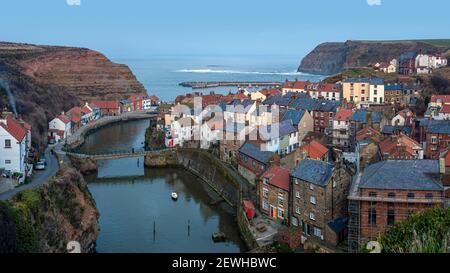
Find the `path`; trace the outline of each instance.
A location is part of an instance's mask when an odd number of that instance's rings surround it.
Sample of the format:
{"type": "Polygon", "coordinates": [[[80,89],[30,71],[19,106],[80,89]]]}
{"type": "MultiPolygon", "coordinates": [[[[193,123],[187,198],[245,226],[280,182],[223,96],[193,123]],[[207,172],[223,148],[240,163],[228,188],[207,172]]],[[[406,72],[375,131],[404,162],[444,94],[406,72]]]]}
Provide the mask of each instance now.
{"type": "Polygon", "coordinates": [[[0,194],[0,200],[7,200],[11,198],[18,193],[23,191],[27,189],[33,189],[42,185],[48,181],[52,177],[55,175],[59,168],[58,162],[55,156],[51,154],[51,147],[47,147],[45,151],[45,157],[47,164],[46,169],[42,171],[34,171],[33,180],[29,184],[25,184],[18,187],[14,189],[0,194]]]}

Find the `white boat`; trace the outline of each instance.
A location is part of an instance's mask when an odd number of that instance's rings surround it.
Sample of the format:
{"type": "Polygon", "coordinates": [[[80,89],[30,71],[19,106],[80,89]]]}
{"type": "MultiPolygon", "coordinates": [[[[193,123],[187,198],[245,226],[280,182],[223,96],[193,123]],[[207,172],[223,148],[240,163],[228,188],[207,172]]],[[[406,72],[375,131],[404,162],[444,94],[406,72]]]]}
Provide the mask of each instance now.
{"type": "Polygon", "coordinates": [[[178,194],[176,192],[172,192],[171,194],[171,198],[174,200],[177,200],[178,198],[178,194]]]}

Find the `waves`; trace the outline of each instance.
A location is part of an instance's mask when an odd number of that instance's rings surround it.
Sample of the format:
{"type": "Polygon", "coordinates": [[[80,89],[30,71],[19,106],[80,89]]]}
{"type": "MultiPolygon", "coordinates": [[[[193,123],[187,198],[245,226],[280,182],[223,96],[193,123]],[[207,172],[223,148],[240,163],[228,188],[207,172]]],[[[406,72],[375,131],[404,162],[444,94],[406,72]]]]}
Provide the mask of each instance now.
{"type": "Polygon", "coordinates": [[[295,72],[280,72],[276,71],[272,72],[247,71],[231,70],[227,70],[205,69],[182,69],[180,70],[176,70],[176,72],[181,73],[199,73],[208,74],[206,73],[213,74],[238,74],[259,75],[274,75],[293,76],[314,76],[309,74],[293,71],[295,72]]]}

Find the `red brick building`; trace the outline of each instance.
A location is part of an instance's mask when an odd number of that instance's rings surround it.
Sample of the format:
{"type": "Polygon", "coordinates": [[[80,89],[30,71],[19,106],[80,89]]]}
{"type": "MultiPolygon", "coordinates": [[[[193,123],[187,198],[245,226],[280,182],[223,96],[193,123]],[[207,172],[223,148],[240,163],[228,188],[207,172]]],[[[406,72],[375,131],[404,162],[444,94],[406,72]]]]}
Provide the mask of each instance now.
{"type": "Polygon", "coordinates": [[[450,140],[450,120],[430,120],[427,125],[425,130],[426,132],[426,158],[433,159],[439,159],[441,151],[445,150],[449,148],[450,140]]]}
{"type": "Polygon", "coordinates": [[[349,196],[349,242],[350,252],[358,252],[367,241],[377,237],[387,229],[388,227],[405,220],[412,214],[434,206],[443,206],[444,202],[444,188],[440,179],[440,169],[438,160],[397,160],[393,161],[382,161],[371,165],[365,168],[363,172],[356,178],[352,185],[349,196]]]}
{"type": "Polygon", "coordinates": [[[289,170],[273,164],[268,170],[263,173],[258,181],[257,187],[258,203],[261,211],[274,219],[287,222],[289,218],[289,170]]]}

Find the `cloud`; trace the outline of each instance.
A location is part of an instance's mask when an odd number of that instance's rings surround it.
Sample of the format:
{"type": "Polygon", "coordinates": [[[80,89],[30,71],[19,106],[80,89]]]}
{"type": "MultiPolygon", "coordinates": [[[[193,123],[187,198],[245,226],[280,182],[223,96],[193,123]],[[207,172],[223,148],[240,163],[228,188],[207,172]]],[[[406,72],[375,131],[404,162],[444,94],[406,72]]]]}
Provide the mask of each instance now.
{"type": "Polygon", "coordinates": [[[67,4],[70,6],[80,6],[81,4],[81,0],[66,0],[67,4]]]}
{"type": "Polygon", "coordinates": [[[370,6],[381,6],[382,2],[382,0],[367,0],[367,4],[370,6]]]}

